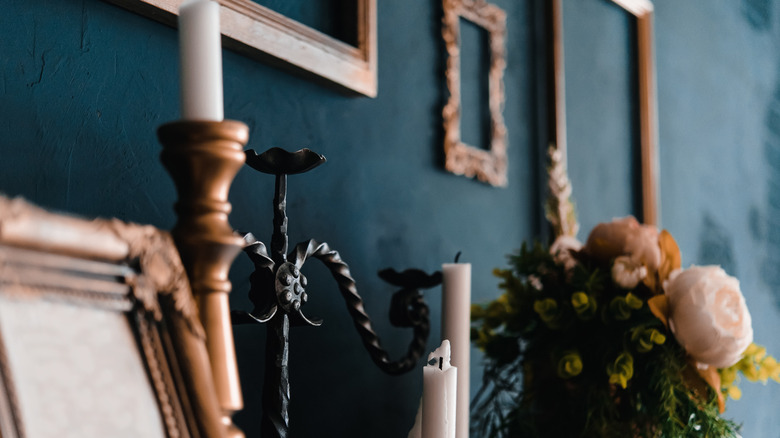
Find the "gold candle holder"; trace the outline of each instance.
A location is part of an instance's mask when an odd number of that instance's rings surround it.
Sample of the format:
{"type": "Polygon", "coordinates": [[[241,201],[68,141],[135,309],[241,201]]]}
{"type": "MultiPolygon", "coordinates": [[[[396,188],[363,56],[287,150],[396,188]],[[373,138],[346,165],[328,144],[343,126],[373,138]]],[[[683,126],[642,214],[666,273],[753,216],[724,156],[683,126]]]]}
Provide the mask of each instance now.
{"type": "Polygon", "coordinates": [[[239,121],[181,121],[165,124],[158,129],[158,137],[163,146],[161,160],[176,185],[179,199],[174,208],[179,218],[171,233],[182,258],[207,336],[206,343],[219,403],[228,438],[237,438],[245,436],[232,422],[233,413],[243,408],[243,403],[236,361],[228,295],[232,288],[228,275],[232,262],[243,246],[243,239],[235,234],[227,219],[232,207],[228,201],[229,190],[235,176],[246,160],[243,147],[248,140],[248,127],[239,121]]]}

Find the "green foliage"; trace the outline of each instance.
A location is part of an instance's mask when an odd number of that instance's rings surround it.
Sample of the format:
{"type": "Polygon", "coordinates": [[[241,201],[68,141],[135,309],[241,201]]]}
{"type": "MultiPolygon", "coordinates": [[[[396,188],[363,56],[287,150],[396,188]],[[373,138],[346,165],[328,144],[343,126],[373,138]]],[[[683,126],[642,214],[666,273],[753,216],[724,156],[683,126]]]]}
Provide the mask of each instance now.
{"type": "Polygon", "coordinates": [[[483,384],[475,399],[473,409],[475,433],[485,437],[663,437],[667,438],[708,437],[737,437],[735,424],[720,417],[715,393],[703,382],[687,360],[685,352],[660,320],[653,315],[646,303],[653,293],[641,283],[631,291],[612,282],[609,269],[583,258],[573,270],[566,271],[542,245],[523,246],[518,253],[509,257],[509,269],[494,270],[503,293],[496,300],[483,306],[474,306],[472,334],[474,343],[484,351],[486,360],[483,384]]]}

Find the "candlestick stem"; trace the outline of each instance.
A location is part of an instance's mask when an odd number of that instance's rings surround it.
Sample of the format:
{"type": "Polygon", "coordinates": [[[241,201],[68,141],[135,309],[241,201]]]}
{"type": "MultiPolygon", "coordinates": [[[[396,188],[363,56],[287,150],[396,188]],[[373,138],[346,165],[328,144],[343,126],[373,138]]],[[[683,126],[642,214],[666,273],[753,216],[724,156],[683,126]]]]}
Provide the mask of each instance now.
{"type": "Polygon", "coordinates": [[[269,323],[266,333],[266,345],[265,368],[263,396],[263,416],[261,422],[261,430],[263,438],[288,438],[289,422],[290,386],[289,381],[289,332],[290,328],[289,315],[279,311],[269,323]]]}
{"type": "Polygon", "coordinates": [[[274,207],[273,230],[271,245],[271,255],[272,259],[277,266],[285,262],[288,249],[288,237],[287,233],[288,221],[286,214],[286,198],[287,174],[277,174],[275,182],[275,196],[273,200],[274,207]]]}
{"type": "MultiPolygon", "coordinates": [[[[288,437],[290,392],[289,375],[289,334],[290,326],[289,315],[285,312],[279,312],[268,322],[269,326],[266,332],[266,349],[263,400],[263,417],[261,423],[262,436],[269,438],[284,438],[288,437]]],[[[277,174],[275,181],[275,195],[273,201],[273,232],[271,242],[271,257],[277,269],[287,261],[288,244],[286,206],[287,174],[277,174]]]]}
{"type": "Polygon", "coordinates": [[[180,197],[174,208],[179,218],[171,233],[182,258],[207,336],[206,343],[212,369],[212,373],[228,437],[234,438],[243,437],[243,433],[232,423],[232,414],[243,407],[230,318],[228,296],[231,289],[228,273],[233,260],[243,246],[243,239],[234,234],[227,218],[232,206],[228,201],[228,192],[233,179],[245,160],[243,145],[248,141],[248,128],[244,123],[233,121],[180,121],[160,126],[158,136],[163,146],[161,160],[173,179],[180,197]]]}

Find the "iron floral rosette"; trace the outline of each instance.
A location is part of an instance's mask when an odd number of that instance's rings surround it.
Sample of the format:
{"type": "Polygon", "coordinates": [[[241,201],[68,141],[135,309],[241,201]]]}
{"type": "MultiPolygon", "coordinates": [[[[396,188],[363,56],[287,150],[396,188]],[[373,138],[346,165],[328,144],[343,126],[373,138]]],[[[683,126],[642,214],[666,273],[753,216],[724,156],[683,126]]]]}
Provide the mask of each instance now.
{"type": "Polygon", "coordinates": [[[495,270],[502,293],[494,302],[472,306],[472,341],[484,352],[486,361],[483,383],[473,405],[473,427],[487,437],[737,437],[739,426],[722,416],[727,398],[741,396],[737,384],[742,376],[752,381],[780,380],[780,365],[761,347],[752,343],[753,333],[750,316],[737,280],[715,266],[681,268],[679,246],[668,232],[638,223],[632,216],[596,226],[583,246],[571,235],[561,234],[550,247],[525,245],[509,258],[509,268],[495,270]]]}

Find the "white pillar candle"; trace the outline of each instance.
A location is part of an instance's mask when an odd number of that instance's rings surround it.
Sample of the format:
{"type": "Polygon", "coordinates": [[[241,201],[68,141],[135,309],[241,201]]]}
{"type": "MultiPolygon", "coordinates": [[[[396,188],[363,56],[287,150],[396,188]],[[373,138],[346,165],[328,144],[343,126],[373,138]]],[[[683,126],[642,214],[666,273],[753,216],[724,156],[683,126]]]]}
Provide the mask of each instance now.
{"type": "Polygon", "coordinates": [[[450,344],[448,340],[444,340],[439,348],[429,355],[428,363],[423,369],[423,390],[421,436],[425,438],[455,438],[457,390],[457,381],[458,369],[450,364],[450,344]]]}
{"type": "Polygon", "coordinates": [[[184,0],[179,10],[180,74],[180,87],[181,117],[185,120],[199,120],[220,121],[224,119],[220,20],[219,15],[219,4],[210,0],[184,0]]]}
{"type": "Polygon", "coordinates": [[[457,438],[469,438],[469,431],[470,375],[470,336],[471,278],[471,264],[461,263],[443,264],[443,295],[442,338],[450,340],[452,347],[452,365],[458,368],[457,438]]]}

